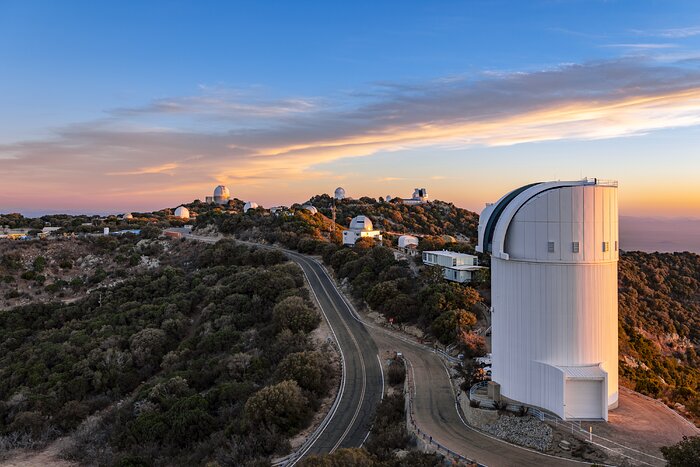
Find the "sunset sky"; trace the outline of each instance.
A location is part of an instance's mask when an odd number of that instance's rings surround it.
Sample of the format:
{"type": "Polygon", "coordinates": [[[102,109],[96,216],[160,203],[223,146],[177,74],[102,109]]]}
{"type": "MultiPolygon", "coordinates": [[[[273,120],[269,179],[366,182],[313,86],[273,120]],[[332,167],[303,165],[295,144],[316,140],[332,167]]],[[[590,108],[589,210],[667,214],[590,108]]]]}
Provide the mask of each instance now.
{"type": "Polygon", "coordinates": [[[629,216],[676,216],[700,218],[700,3],[696,1],[350,1],[128,2],[0,0],[0,212],[21,212],[30,215],[52,212],[105,213],[161,209],[210,195],[217,184],[228,184],[233,196],[268,206],[302,201],[342,185],[350,196],[410,196],[414,187],[426,187],[431,196],[477,211],[509,190],[534,181],[595,177],[620,180],[620,213],[629,216]]]}

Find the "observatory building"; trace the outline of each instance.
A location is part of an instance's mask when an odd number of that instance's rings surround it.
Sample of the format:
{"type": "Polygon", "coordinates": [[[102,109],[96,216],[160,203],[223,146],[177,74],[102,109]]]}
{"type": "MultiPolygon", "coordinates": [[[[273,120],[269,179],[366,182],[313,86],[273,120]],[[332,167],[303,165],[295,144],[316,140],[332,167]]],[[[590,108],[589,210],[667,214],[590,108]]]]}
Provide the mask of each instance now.
{"type": "Polygon", "coordinates": [[[411,205],[415,205],[424,204],[428,202],[428,194],[426,188],[415,188],[414,192],[411,198],[403,199],[404,204],[411,205]]]}
{"type": "Polygon", "coordinates": [[[317,214],[318,212],[317,208],[312,205],[308,204],[304,205],[301,208],[313,215],[317,214]]]}
{"type": "Polygon", "coordinates": [[[252,209],[256,209],[259,207],[258,204],[252,201],[249,201],[245,203],[243,210],[244,213],[247,212],[252,209]]]}
{"type": "Polygon", "coordinates": [[[535,183],[511,191],[494,204],[487,205],[480,215],[477,251],[491,254],[492,299],[492,394],[497,398],[498,392],[507,399],[546,409],[564,419],[608,419],[608,410],[618,406],[618,301],[617,292],[618,222],[617,182],[593,179],[579,181],[535,183]]]}
{"type": "Polygon", "coordinates": [[[213,203],[221,205],[227,204],[230,198],[230,192],[228,188],[223,185],[218,185],[215,189],[212,197],[206,197],[206,202],[210,204],[213,203]]]}
{"type": "Polygon", "coordinates": [[[343,244],[346,245],[353,246],[360,238],[369,237],[380,241],[383,239],[380,231],[374,229],[372,221],[366,216],[361,215],[352,219],[348,230],[343,230],[343,244]]]}
{"type": "Polygon", "coordinates": [[[180,206],[174,210],[174,216],[178,217],[182,219],[189,219],[190,217],[190,213],[189,209],[183,206],[180,206]]]}
{"type": "Polygon", "coordinates": [[[339,188],[336,188],[334,193],[334,197],[336,200],[340,200],[345,199],[346,195],[345,189],[341,187],[337,187],[339,188]]]}

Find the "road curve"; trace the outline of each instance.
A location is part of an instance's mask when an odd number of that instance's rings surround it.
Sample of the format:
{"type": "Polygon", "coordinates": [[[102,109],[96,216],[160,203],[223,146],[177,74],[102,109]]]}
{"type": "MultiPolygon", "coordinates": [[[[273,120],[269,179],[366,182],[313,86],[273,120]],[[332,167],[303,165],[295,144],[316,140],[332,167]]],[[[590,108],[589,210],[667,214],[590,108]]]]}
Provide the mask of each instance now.
{"type": "MultiPolygon", "coordinates": [[[[363,324],[352,317],[352,311],[320,264],[306,256],[282,248],[237,240],[235,241],[255,247],[274,249],[282,251],[301,268],[314,296],[318,303],[333,333],[341,353],[343,364],[343,378],[336,402],[319,430],[313,433],[311,440],[303,445],[299,451],[282,463],[291,466],[307,455],[329,453],[339,448],[360,447],[367,438],[376,408],[383,395],[383,374],[378,357],[377,346],[363,324]]],[[[209,243],[214,243],[222,238],[201,237],[184,232],[186,238],[209,243]]]]}
{"type": "MultiPolygon", "coordinates": [[[[456,453],[490,467],[511,466],[581,466],[585,463],[549,456],[513,445],[482,433],[465,424],[457,411],[452,385],[442,359],[426,347],[384,328],[363,322],[338,290],[334,282],[319,263],[307,256],[277,247],[245,242],[240,243],[281,250],[293,261],[301,267],[336,337],[345,362],[345,387],[341,389],[339,405],[325,429],[297,459],[309,454],[329,453],[340,447],[360,447],[368,435],[372,417],[383,391],[382,373],[377,356],[379,347],[402,352],[409,362],[414,376],[415,394],[413,401],[414,415],[417,424],[423,431],[432,435],[433,439],[456,453]]],[[[202,237],[188,236],[191,238],[211,242],[217,241],[202,237]]]]}
{"type": "Polygon", "coordinates": [[[345,387],[341,388],[340,399],[337,408],[325,430],[315,440],[303,454],[311,454],[328,453],[340,448],[361,446],[367,437],[377,404],[381,400],[383,389],[383,376],[377,356],[378,352],[376,344],[363,324],[351,318],[351,311],[335,286],[319,264],[300,254],[285,251],[288,257],[301,267],[334,333],[343,355],[345,387]]]}

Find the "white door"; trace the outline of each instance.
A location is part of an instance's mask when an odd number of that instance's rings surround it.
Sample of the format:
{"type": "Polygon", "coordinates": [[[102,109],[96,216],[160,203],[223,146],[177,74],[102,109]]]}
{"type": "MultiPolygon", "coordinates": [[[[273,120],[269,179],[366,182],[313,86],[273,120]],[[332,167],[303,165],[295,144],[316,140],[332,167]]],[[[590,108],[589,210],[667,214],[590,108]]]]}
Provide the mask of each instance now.
{"type": "Polygon", "coordinates": [[[603,414],[604,400],[603,393],[603,380],[567,380],[565,384],[565,413],[566,419],[603,419],[603,414]]]}

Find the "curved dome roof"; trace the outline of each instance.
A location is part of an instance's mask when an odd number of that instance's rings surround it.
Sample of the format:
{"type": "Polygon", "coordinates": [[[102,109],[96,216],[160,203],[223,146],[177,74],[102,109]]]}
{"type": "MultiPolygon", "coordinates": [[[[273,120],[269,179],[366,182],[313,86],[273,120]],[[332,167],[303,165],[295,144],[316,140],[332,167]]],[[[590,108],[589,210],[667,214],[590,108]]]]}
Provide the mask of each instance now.
{"type": "Polygon", "coordinates": [[[339,187],[335,189],[334,195],[335,199],[344,199],[346,195],[344,188],[340,187],[339,187]]]}
{"type": "Polygon", "coordinates": [[[229,200],[230,196],[230,192],[228,188],[224,185],[220,185],[215,188],[214,193],[214,199],[215,201],[220,203],[224,203],[229,200]]]}
{"type": "Polygon", "coordinates": [[[508,193],[492,205],[488,205],[481,213],[479,222],[478,243],[476,250],[485,253],[490,253],[494,256],[501,258],[508,259],[508,255],[504,252],[505,236],[512,219],[518,211],[522,207],[530,200],[541,193],[558,188],[578,186],[593,185],[617,186],[617,182],[594,179],[584,179],[575,181],[538,182],[523,186],[508,193]]]}
{"type": "Polygon", "coordinates": [[[305,205],[304,204],[303,209],[311,213],[312,214],[317,214],[318,212],[317,208],[311,205],[305,205]]]}
{"type": "Polygon", "coordinates": [[[419,243],[419,241],[417,237],[409,235],[403,235],[398,238],[398,246],[404,248],[408,246],[409,245],[413,245],[417,246],[419,243]]]}
{"type": "Polygon", "coordinates": [[[355,230],[365,230],[369,231],[374,230],[372,222],[367,216],[361,215],[352,219],[350,225],[350,229],[355,230]]]}
{"type": "Polygon", "coordinates": [[[133,217],[132,213],[126,213],[122,215],[123,219],[133,219],[133,217]]]}
{"type": "Polygon", "coordinates": [[[259,207],[257,203],[250,201],[248,202],[246,202],[244,206],[244,212],[246,212],[251,209],[255,209],[259,207]]]}
{"type": "Polygon", "coordinates": [[[182,219],[187,219],[191,216],[190,215],[189,209],[183,206],[179,206],[179,207],[175,209],[174,215],[177,217],[184,218],[182,219]]]}

